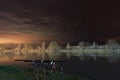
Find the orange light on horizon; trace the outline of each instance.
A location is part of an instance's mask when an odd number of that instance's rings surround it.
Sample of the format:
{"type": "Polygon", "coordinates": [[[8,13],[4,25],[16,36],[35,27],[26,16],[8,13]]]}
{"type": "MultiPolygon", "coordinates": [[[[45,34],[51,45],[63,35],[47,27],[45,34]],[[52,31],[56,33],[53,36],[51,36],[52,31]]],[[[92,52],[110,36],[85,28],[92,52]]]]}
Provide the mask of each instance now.
{"type": "Polygon", "coordinates": [[[0,43],[25,43],[25,41],[17,39],[13,39],[5,38],[0,38],[0,43]]]}
{"type": "Polygon", "coordinates": [[[42,36],[28,35],[24,35],[20,34],[22,35],[18,34],[20,35],[17,34],[15,35],[0,35],[1,36],[0,39],[0,43],[13,43],[17,44],[24,43],[38,43],[36,42],[40,43],[40,41],[49,40],[53,37],[46,36],[42,36]]]}

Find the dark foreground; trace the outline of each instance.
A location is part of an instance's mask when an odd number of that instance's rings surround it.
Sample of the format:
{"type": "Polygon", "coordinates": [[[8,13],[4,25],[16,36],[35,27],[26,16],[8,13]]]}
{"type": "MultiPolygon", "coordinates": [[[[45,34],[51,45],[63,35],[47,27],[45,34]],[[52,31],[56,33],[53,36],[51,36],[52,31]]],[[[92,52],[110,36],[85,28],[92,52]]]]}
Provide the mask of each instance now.
{"type": "MultiPolygon", "coordinates": [[[[120,80],[120,62],[115,63],[107,62],[109,61],[105,58],[103,58],[99,60],[99,59],[95,61],[91,60],[86,60],[82,61],[78,59],[75,56],[74,58],[76,59],[70,62],[66,62],[63,64],[65,76],[64,76],[63,80],[120,80]],[[76,74],[75,75],[71,76],[72,74],[76,74]],[[76,76],[77,74],[78,76],[76,76]],[[79,76],[79,78],[77,77],[79,76]]],[[[2,66],[3,63],[1,63],[0,68],[0,80],[34,80],[34,76],[32,72],[34,70],[32,70],[26,67],[30,64],[28,64],[23,62],[18,62],[14,63],[14,60],[13,62],[8,62],[11,64],[12,63],[12,66],[8,66],[2,66]],[[25,65],[23,66],[19,67],[21,66],[18,65],[25,65]],[[14,66],[16,65],[17,67],[14,66]]],[[[54,80],[58,80],[59,76],[54,80]]],[[[53,75],[56,76],[58,75],[53,75]]]]}
{"type": "Polygon", "coordinates": [[[86,76],[87,77],[91,80],[120,80],[120,64],[118,63],[112,63],[106,62],[92,61],[76,61],[69,63],[65,63],[64,66],[64,71],[66,72],[73,73],[79,75],[86,76]]]}
{"type": "MultiPolygon", "coordinates": [[[[0,80],[35,80],[35,75],[34,77],[33,69],[29,67],[20,67],[16,66],[18,67],[12,66],[8,66],[6,65],[2,66],[4,65],[0,65],[0,80]]],[[[75,75],[71,74],[66,73],[68,74],[63,74],[62,79],[63,80],[88,80],[84,77],[75,75]]],[[[52,75],[49,75],[49,73],[47,73],[48,77],[47,75],[46,80],[53,80],[53,79],[56,80],[61,80],[61,74],[60,76],[58,72],[56,72],[52,75]],[[53,78],[51,79],[51,77],[55,77],[53,78]]]]}
{"type": "MultiPolygon", "coordinates": [[[[118,63],[112,63],[92,61],[76,61],[74,62],[65,63],[63,64],[64,68],[64,72],[67,73],[68,73],[70,74],[66,74],[64,77],[65,80],[86,80],[84,79],[88,80],[120,80],[120,64],[118,63]],[[82,79],[78,78],[79,75],[83,79],[82,79]],[[75,74],[77,75],[73,75],[72,74],[75,74]],[[71,74],[72,75],[72,76],[71,78],[71,74]]],[[[25,66],[25,68],[17,66],[18,67],[10,66],[4,65],[6,66],[0,65],[0,80],[34,80],[34,76],[32,71],[34,71],[30,68],[26,68],[25,66]]],[[[60,79],[55,79],[58,80],[60,79]]]]}

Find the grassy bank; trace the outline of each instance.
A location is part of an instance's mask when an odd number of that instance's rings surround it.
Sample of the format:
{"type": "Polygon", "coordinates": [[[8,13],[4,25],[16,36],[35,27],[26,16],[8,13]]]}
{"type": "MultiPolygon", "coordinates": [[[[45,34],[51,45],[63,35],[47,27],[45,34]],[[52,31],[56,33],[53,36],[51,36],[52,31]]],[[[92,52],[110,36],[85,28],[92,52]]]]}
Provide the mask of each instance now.
{"type": "Polygon", "coordinates": [[[4,65],[6,66],[0,66],[0,80],[33,80],[33,76],[32,75],[31,76],[32,72],[27,72],[27,68],[25,71],[25,68],[20,67],[8,66],[4,65]]]}
{"type": "MultiPolygon", "coordinates": [[[[0,80],[35,80],[34,77],[35,77],[33,73],[33,69],[31,68],[18,67],[12,66],[0,65],[0,80]]],[[[61,77],[60,73],[56,72],[56,73],[53,74],[55,75],[52,75],[48,73],[47,78],[46,76],[46,80],[52,80],[50,79],[59,80],[62,78],[62,80],[88,80],[82,77],[80,77],[76,75],[68,74],[63,74],[61,77]]]]}

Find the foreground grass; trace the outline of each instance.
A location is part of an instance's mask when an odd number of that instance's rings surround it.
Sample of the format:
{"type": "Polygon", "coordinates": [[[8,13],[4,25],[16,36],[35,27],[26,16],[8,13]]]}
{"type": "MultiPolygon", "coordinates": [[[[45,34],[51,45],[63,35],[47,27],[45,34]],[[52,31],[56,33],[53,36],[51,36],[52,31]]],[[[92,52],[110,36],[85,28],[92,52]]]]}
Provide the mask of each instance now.
{"type": "MultiPolygon", "coordinates": [[[[36,80],[34,78],[33,69],[29,68],[18,67],[12,66],[0,66],[0,80],[36,80]]],[[[77,76],[78,75],[65,74],[64,73],[62,77],[60,74],[61,73],[56,72],[58,73],[54,73],[54,75],[52,75],[48,73],[48,77],[47,75],[46,80],[62,80],[60,79],[65,80],[88,80],[86,78],[77,76]]]]}
{"type": "Polygon", "coordinates": [[[0,80],[33,80],[33,76],[32,75],[31,76],[32,72],[28,72],[24,69],[26,68],[19,67],[9,66],[0,66],[0,80]]]}

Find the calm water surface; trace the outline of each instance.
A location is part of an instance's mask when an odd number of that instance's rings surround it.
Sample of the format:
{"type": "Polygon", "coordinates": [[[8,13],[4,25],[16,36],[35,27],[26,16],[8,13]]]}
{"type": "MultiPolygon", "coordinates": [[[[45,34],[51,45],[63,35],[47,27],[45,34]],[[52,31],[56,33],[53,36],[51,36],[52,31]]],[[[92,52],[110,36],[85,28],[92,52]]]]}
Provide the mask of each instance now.
{"type": "MultiPolygon", "coordinates": [[[[75,74],[80,75],[86,76],[87,77],[91,79],[89,80],[120,80],[120,64],[118,63],[110,63],[106,62],[94,61],[85,60],[87,61],[82,61],[76,60],[78,61],[68,62],[70,63],[65,63],[63,64],[64,68],[64,72],[75,74]]],[[[9,65],[13,65],[28,66],[29,64],[30,63],[20,62],[16,62],[13,60],[18,59],[41,59],[42,56],[38,55],[40,54],[34,53],[30,54],[26,53],[18,53],[20,54],[12,53],[0,53],[0,65],[4,64],[9,65]]],[[[74,57],[75,59],[78,57],[74,57]]],[[[64,58],[66,57],[64,56],[63,56],[64,58]]]]}

